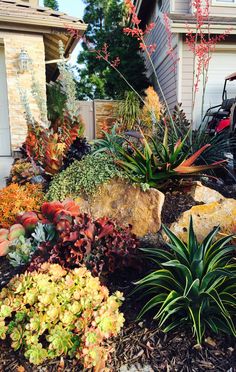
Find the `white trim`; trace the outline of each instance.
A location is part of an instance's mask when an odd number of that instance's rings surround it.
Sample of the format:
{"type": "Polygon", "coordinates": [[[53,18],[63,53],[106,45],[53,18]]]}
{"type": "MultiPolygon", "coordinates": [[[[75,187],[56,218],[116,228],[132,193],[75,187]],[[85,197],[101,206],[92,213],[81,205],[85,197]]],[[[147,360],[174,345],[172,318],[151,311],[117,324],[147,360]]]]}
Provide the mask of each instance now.
{"type": "Polygon", "coordinates": [[[233,9],[236,5],[236,0],[232,0],[234,1],[230,3],[222,1],[223,0],[216,1],[218,0],[212,0],[212,6],[227,7],[233,7],[233,9]]]}
{"type": "Polygon", "coordinates": [[[170,0],[170,12],[174,12],[175,10],[175,0],[170,0]]]}
{"type": "MultiPolygon", "coordinates": [[[[171,28],[171,32],[174,33],[182,33],[186,34],[187,30],[186,27],[186,23],[181,22],[179,23],[174,23],[172,22],[171,28]]],[[[213,34],[215,34],[224,33],[226,28],[227,28],[227,25],[219,24],[212,24],[210,29],[210,33],[213,34]]],[[[235,35],[236,33],[236,25],[234,25],[230,27],[231,29],[230,35],[235,35]]],[[[194,30],[196,27],[196,25],[194,24],[190,24],[190,28],[191,28],[194,30]]],[[[205,26],[206,33],[208,33],[208,25],[205,26]]]]}
{"type": "MultiPolygon", "coordinates": [[[[3,81],[2,81],[4,92],[5,90],[5,103],[7,107],[6,108],[6,115],[4,119],[6,126],[5,128],[0,128],[4,131],[5,129],[5,132],[6,138],[4,138],[4,142],[6,143],[6,154],[5,152],[0,155],[1,156],[10,156],[12,155],[11,130],[10,124],[9,109],[9,104],[8,87],[8,83],[6,67],[6,53],[5,55],[6,50],[4,40],[3,40],[3,44],[0,45],[0,49],[2,49],[3,62],[4,72],[3,81]]],[[[0,39],[0,44],[2,40],[2,39],[0,39]]]]}
{"type": "Polygon", "coordinates": [[[183,40],[182,35],[179,34],[178,37],[177,47],[178,49],[178,56],[179,60],[177,64],[177,90],[176,94],[177,100],[178,103],[182,102],[182,87],[183,69],[183,40]]]}

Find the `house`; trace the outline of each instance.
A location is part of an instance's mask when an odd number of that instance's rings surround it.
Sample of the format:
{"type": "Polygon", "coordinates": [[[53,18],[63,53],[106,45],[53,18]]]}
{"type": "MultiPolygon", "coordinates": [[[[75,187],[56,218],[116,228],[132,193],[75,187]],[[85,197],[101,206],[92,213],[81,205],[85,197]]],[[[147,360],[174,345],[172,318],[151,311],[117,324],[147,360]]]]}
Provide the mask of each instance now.
{"type": "Polygon", "coordinates": [[[65,57],[68,57],[75,47],[78,41],[73,38],[68,31],[69,28],[76,29],[78,34],[82,36],[87,27],[82,20],[67,15],[63,13],[39,6],[38,0],[23,0],[19,1],[11,0],[0,0],[0,156],[6,156],[10,155],[21,145],[25,138],[27,131],[27,127],[24,115],[24,110],[21,102],[19,93],[20,89],[29,93],[29,102],[33,116],[37,119],[39,116],[39,110],[34,99],[30,93],[32,81],[32,72],[40,87],[42,102],[46,103],[46,82],[54,81],[58,75],[57,66],[55,62],[59,58],[58,45],[59,40],[63,41],[65,48],[65,57]],[[29,65],[28,61],[32,61],[29,65]]]}
{"type": "MultiPolygon", "coordinates": [[[[141,26],[143,27],[151,22],[156,22],[156,26],[152,32],[147,38],[147,44],[157,43],[157,48],[152,57],[158,77],[171,110],[177,102],[182,102],[184,110],[189,118],[191,118],[192,104],[193,78],[193,68],[194,64],[193,55],[188,48],[186,41],[187,24],[194,30],[195,28],[195,19],[193,15],[193,8],[191,0],[136,0],[137,10],[142,21],[141,26]],[[179,60],[174,71],[172,58],[168,55],[167,34],[163,16],[164,13],[168,14],[172,36],[172,47],[176,56],[179,60]]],[[[231,29],[230,34],[226,39],[217,45],[210,62],[208,79],[203,112],[211,106],[214,106],[222,102],[222,92],[225,77],[236,71],[236,0],[210,0],[210,31],[212,35],[222,34],[226,29],[231,29]]],[[[200,86],[197,94],[194,115],[194,122],[197,127],[201,122],[201,111],[202,91],[200,86]]],[[[147,61],[148,74],[155,86],[155,80],[153,76],[153,71],[147,61]]],[[[228,93],[228,97],[236,96],[236,83],[228,93]]]]}

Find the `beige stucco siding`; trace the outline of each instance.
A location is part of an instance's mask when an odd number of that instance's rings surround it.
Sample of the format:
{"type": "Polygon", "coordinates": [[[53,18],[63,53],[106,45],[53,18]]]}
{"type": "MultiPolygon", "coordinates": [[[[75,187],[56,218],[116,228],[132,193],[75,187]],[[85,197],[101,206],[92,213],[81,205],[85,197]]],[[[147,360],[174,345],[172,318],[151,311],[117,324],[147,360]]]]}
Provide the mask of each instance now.
{"type": "Polygon", "coordinates": [[[31,93],[31,86],[32,82],[31,73],[27,72],[23,74],[18,74],[18,57],[22,47],[26,50],[33,63],[33,69],[36,80],[39,82],[42,93],[42,97],[46,100],[46,90],[45,67],[45,54],[43,36],[39,35],[33,35],[25,33],[6,32],[0,31],[0,38],[3,42],[5,51],[6,72],[9,108],[9,119],[11,138],[11,145],[13,150],[15,150],[21,145],[25,138],[27,131],[27,127],[24,115],[24,110],[21,103],[18,85],[27,92],[32,113],[36,120],[38,120],[40,116],[38,107],[31,93]]]}

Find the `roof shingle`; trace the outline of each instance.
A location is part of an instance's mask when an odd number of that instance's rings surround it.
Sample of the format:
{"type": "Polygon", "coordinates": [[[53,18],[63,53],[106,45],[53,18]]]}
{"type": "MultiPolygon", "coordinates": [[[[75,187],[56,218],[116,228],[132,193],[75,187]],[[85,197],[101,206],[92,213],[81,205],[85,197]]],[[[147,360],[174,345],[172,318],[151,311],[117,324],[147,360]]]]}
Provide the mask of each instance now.
{"type": "Polygon", "coordinates": [[[41,26],[52,27],[61,29],[65,29],[71,27],[77,29],[86,30],[86,24],[81,19],[67,15],[66,13],[55,11],[49,8],[37,6],[39,7],[32,6],[32,5],[15,0],[0,0],[0,22],[8,23],[15,23],[41,26]]]}

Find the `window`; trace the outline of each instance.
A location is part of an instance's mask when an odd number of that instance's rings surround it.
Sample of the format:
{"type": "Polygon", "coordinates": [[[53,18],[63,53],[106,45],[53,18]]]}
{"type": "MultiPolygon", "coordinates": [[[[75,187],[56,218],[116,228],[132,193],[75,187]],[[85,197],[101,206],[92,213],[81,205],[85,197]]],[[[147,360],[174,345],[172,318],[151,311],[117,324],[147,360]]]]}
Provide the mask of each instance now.
{"type": "Polygon", "coordinates": [[[236,0],[213,0],[212,3],[214,5],[224,5],[222,6],[226,5],[229,6],[236,5],[236,0]]]}

